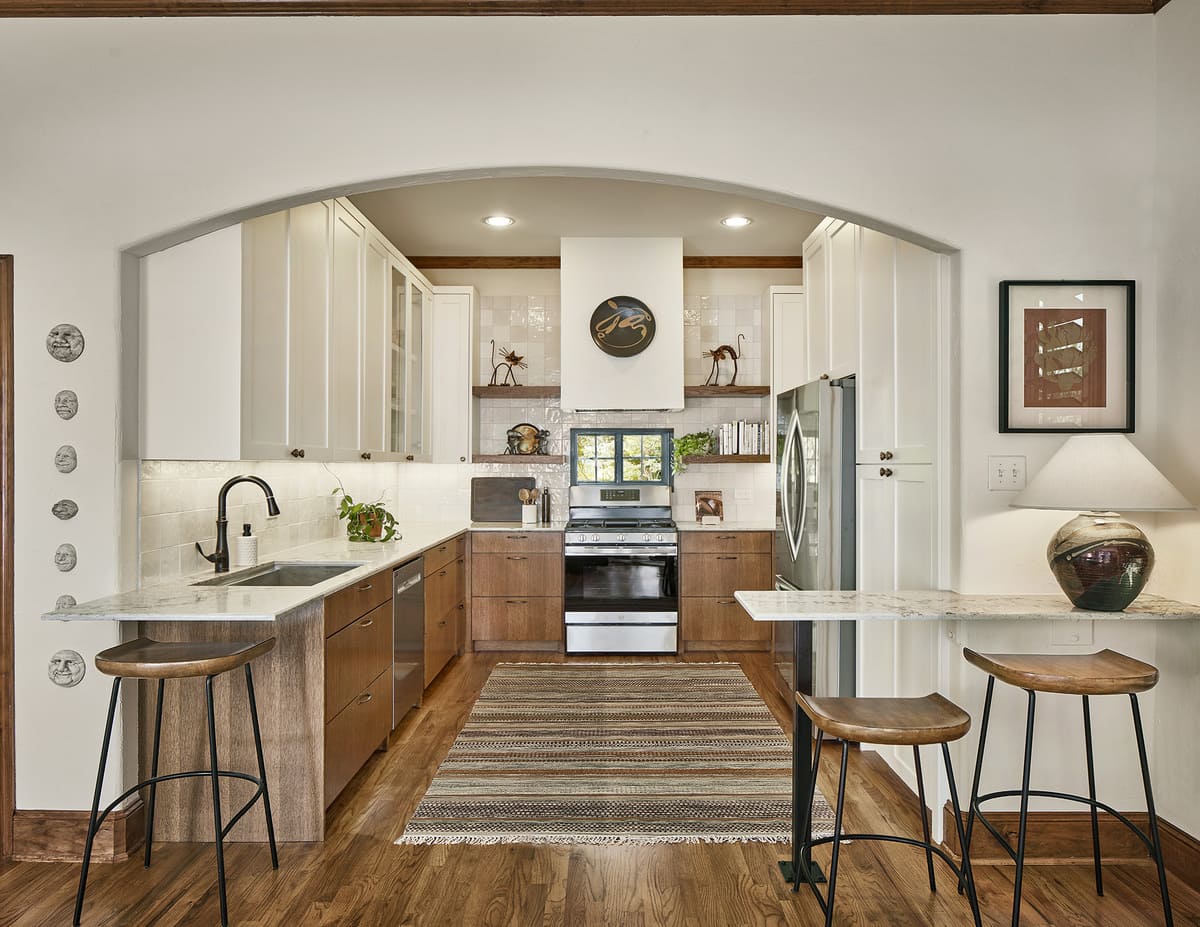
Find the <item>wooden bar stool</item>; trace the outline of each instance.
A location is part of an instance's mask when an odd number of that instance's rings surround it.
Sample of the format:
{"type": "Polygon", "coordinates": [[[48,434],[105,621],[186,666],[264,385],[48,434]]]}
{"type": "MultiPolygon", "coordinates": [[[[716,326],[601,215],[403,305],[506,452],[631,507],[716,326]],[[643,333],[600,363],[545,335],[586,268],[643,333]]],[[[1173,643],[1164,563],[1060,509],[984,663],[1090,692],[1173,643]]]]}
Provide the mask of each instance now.
{"type": "Polygon", "coordinates": [[[274,649],[275,637],[258,643],[160,642],[143,637],[98,653],[94,663],[101,672],[114,677],[72,924],[80,925],[93,841],[108,814],[129,796],[149,786],[144,865],[149,869],[152,849],[156,791],[158,782],[197,777],[211,778],[221,925],[228,926],[223,839],[261,796],[263,802],[273,869],[279,868],[250,661],[274,649]],[[158,679],[158,685],[151,776],[118,795],[101,813],[99,806],[120,687],[123,678],[158,679]],[[165,679],[205,676],[210,769],[158,775],[158,764],[165,679]],[[214,716],[213,678],[243,665],[258,765],[258,776],[219,769],[214,716]],[[222,823],[219,777],[241,779],[258,785],[253,797],[226,823],[222,823]]]}
{"type": "Polygon", "coordinates": [[[962,709],[937,693],[918,698],[817,698],[796,692],[797,702],[818,730],[811,784],[801,833],[809,836],[801,850],[803,859],[808,860],[812,847],[832,842],[827,898],[822,896],[809,865],[799,865],[792,891],[797,891],[801,872],[825,913],[825,927],[832,927],[840,845],[844,841],[882,841],[916,846],[925,849],[930,889],[936,891],[933,856],[938,854],[965,888],[975,926],[980,927],[981,920],[975,887],[967,853],[963,853],[961,867],[931,841],[919,746],[940,744],[961,847],[966,845],[948,744],[965,736],[972,721],[962,709]],[[913,750],[924,841],[894,835],[841,833],[850,742],[890,745],[911,745],[913,750]],[[843,741],[833,837],[811,840],[811,823],[822,744],[826,733],[843,741]]]}
{"type": "Polygon", "coordinates": [[[976,816],[1016,863],[1012,917],[1012,927],[1019,926],[1029,798],[1035,796],[1082,803],[1090,806],[1093,843],[1094,869],[1097,894],[1103,896],[1103,888],[1097,811],[1104,810],[1123,823],[1144,842],[1156,864],[1166,926],[1172,927],[1173,921],[1137,694],[1153,688],[1159,679],[1156,667],[1108,649],[1094,654],[980,654],[964,647],[964,659],[989,674],[964,845],[969,848],[976,816]],[[1099,695],[1129,695],[1151,833],[1147,834],[1113,807],[1097,801],[1089,697],[1099,695]],[[1035,695],[1037,691],[1082,696],[1086,762],[1089,797],[1030,788],[1035,712],[1035,695]],[[1027,691],[1028,702],[1022,785],[1020,790],[1005,790],[979,795],[979,788],[995,680],[999,680],[1027,691]],[[979,806],[987,800],[1020,796],[1018,839],[1016,850],[985,816],[979,806]]]}

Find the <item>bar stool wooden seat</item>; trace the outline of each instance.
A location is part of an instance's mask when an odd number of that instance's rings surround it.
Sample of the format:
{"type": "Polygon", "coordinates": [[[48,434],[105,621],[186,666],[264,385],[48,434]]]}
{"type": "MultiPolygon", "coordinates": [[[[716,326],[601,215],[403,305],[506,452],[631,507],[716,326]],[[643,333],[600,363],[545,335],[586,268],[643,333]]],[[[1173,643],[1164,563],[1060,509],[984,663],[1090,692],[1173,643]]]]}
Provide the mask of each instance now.
{"type": "Polygon", "coordinates": [[[1137,694],[1153,688],[1159,679],[1156,667],[1108,649],[1092,654],[981,654],[964,647],[965,660],[989,674],[966,830],[964,854],[968,854],[976,817],[1016,862],[1012,925],[1019,927],[1029,796],[1057,799],[1089,805],[1091,816],[1096,894],[1104,895],[1099,839],[1098,810],[1104,810],[1123,823],[1144,842],[1157,867],[1165,924],[1172,927],[1173,921],[1137,694]],[[1147,807],[1149,834],[1112,807],[1097,800],[1089,697],[1102,695],[1125,695],[1129,696],[1147,807]],[[1082,698],[1086,762],[1089,791],[1088,797],[1071,794],[1030,788],[1036,692],[1077,695],[1082,698]],[[1026,691],[1028,698],[1024,760],[1021,789],[979,793],[994,686],[997,679],[1026,691]],[[983,813],[979,805],[990,800],[1020,796],[1018,837],[1015,850],[983,813]]]}
{"type": "Polygon", "coordinates": [[[961,866],[956,865],[949,855],[931,841],[919,747],[940,743],[960,845],[966,845],[948,744],[961,738],[970,730],[971,718],[960,708],[937,692],[920,698],[818,698],[796,692],[796,701],[817,730],[812,777],[801,833],[810,835],[821,751],[826,734],[842,739],[842,751],[833,836],[809,841],[801,846],[792,890],[797,892],[801,876],[807,881],[825,915],[825,927],[832,927],[840,846],[845,841],[883,841],[914,846],[925,849],[930,890],[936,891],[933,857],[936,853],[949,867],[965,890],[976,927],[982,923],[968,856],[964,851],[961,866]],[[913,750],[924,841],[888,834],[842,834],[842,825],[850,742],[911,746],[913,750]],[[832,843],[827,896],[821,894],[809,862],[813,846],[832,843]]]}
{"type": "Polygon", "coordinates": [[[114,677],[72,924],[80,925],[93,842],[107,815],[133,793],[149,786],[144,862],[147,869],[151,861],[156,791],[159,782],[198,777],[211,778],[221,925],[228,926],[223,839],[261,797],[263,803],[273,869],[278,869],[278,859],[250,661],[274,649],[275,638],[257,642],[160,642],[142,637],[98,653],[94,663],[101,672],[114,677]],[[99,806],[120,687],[123,678],[159,680],[150,777],[129,788],[101,811],[99,806]],[[204,677],[211,768],[159,775],[158,767],[165,679],[204,677]],[[258,766],[258,775],[219,769],[215,729],[213,678],[243,666],[258,766]],[[227,822],[222,822],[219,777],[242,779],[258,786],[254,794],[227,822]]]}

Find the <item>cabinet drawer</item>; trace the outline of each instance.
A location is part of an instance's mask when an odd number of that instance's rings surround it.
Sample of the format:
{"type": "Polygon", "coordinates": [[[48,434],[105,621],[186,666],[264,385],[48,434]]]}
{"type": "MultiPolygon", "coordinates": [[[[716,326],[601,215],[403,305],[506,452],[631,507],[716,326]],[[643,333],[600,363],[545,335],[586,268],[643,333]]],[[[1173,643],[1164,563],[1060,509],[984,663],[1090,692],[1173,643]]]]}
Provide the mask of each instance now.
{"type": "Polygon", "coordinates": [[[563,589],[563,562],[560,554],[537,553],[474,553],[472,559],[472,595],[480,596],[561,596],[563,589]]]}
{"type": "Polygon", "coordinates": [[[680,588],[682,596],[718,597],[731,598],[736,590],[764,590],[773,588],[773,565],[771,556],[761,554],[707,554],[702,556],[686,555],[680,558],[680,588]]]}
{"type": "Polygon", "coordinates": [[[427,612],[425,630],[425,675],[424,684],[428,686],[457,652],[458,628],[463,612],[459,605],[455,605],[439,618],[434,619],[427,612]]]}
{"type": "Polygon", "coordinates": [[[759,532],[692,531],[686,530],[680,532],[679,543],[681,553],[758,553],[771,554],[773,533],[763,531],[759,532]]]}
{"type": "Polygon", "coordinates": [[[523,532],[515,531],[481,531],[473,532],[472,553],[554,553],[561,552],[563,544],[563,533],[556,531],[531,531],[523,532]]]}
{"type": "Polygon", "coordinates": [[[328,637],[379,606],[390,601],[392,594],[391,580],[393,571],[389,567],[326,597],[324,603],[325,636],[328,637]]]}
{"type": "Polygon", "coordinates": [[[732,649],[765,650],[769,648],[772,637],[772,624],[767,622],[754,622],[734,598],[685,598],[681,602],[681,630],[685,649],[732,649]],[[695,645],[708,643],[708,647],[695,645]],[[711,646],[716,644],[725,645],[718,647],[711,646]]]}
{"type": "Polygon", "coordinates": [[[367,685],[363,686],[355,698],[325,726],[324,777],[324,802],[326,808],[330,805],[377,748],[383,744],[391,729],[392,709],[391,687],[392,675],[390,670],[382,673],[367,685]]]}
{"type": "Polygon", "coordinates": [[[448,563],[464,557],[466,552],[466,535],[462,534],[424,552],[424,571],[426,576],[441,569],[448,563]]]}
{"type": "Polygon", "coordinates": [[[463,600],[463,580],[465,568],[465,560],[454,560],[446,563],[438,569],[426,573],[424,583],[425,612],[427,624],[432,620],[439,619],[463,600]]]}
{"type": "Polygon", "coordinates": [[[365,684],[390,667],[392,662],[392,630],[393,624],[392,603],[388,601],[326,639],[325,721],[329,721],[352,701],[362,690],[365,684]]]}
{"type": "Polygon", "coordinates": [[[563,600],[558,597],[478,597],[472,599],[472,631],[474,640],[517,641],[552,641],[561,642],[563,638],[563,600]]]}

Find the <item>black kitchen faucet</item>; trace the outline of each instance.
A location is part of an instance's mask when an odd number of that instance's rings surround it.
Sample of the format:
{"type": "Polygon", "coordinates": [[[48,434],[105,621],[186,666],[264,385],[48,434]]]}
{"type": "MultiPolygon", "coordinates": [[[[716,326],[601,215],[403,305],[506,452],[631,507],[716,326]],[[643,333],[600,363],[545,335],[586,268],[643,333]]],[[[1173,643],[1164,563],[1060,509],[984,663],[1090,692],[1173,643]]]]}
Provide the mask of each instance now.
{"type": "Polygon", "coordinates": [[[229,571],[227,496],[232,487],[243,482],[249,482],[258,485],[266,495],[268,516],[276,516],[281,513],[274,497],[273,491],[267,482],[260,477],[239,475],[228,480],[220,490],[218,498],[217,536],[215,551],[211,554],[206,554],[200,544],[196,542],[196,549],[204,558],[215,565],[215,572],[224,573],[229,571]]]}

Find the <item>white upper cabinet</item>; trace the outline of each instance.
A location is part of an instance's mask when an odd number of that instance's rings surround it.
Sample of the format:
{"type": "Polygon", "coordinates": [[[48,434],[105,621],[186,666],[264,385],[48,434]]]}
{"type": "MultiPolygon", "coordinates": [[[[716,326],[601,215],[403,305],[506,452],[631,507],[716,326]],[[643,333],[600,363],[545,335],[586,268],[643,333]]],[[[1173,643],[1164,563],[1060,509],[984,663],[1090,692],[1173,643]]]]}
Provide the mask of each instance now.
{"type": "Polygon", "coordinates": [[[428,328],[435,290],[347,200],[307,204],[245,222],[143,258],[141,288],[141,457],[149,459],[281,460],[430,459],[431,395],[428,328]]]}
{"type": "Polygon", "coordinates": [[[771,384],[773,393],[780,394],[810,381],[807,353],[807,305],[804,287],[769,287],[762,303],[769,308],[771,329],[771,384]]]}
{"type": "Polygon", "coordinates": [[[803,263],[807,307],[805,318],[806,383],[829,373],[830,352],[829,347],[829,276],[827,228],[830,220],[825,221],[805,242],[803,253],[803,263]]]}
{"type": "Polygon", "coordinates": [[[860,227],[839,220],[828,227],[826,251],[828,262],[828,348],[827,369],[820,372],[836,377],[851,375],[858,370],[859,324],[859,296],[858,243],[860,227]]]}
{"type": "Polygon", "coordinates": [[[433,299],[431,356],[436,358],[436,364],[431,365],[432,383],[431,404],[432,460],[436,463],[463,463],[469,459],[471,442],[471,347],[473,343],[471,322],[477,295],[473,287],[437,287],[433,299]]]}

